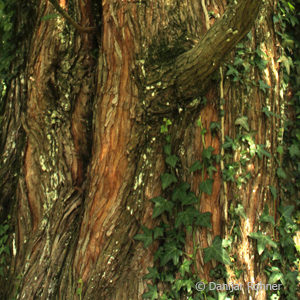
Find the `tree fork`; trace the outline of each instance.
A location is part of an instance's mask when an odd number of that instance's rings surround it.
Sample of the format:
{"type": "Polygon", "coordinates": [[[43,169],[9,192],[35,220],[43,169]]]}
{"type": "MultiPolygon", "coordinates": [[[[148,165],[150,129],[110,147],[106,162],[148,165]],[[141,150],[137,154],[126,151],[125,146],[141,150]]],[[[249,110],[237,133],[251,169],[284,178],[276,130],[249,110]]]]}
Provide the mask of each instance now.
{"type": "Polygon", "coordinates": [[[261,2],[260,0],[245,0],[229,6],[222,18],[217,21],[206,33],[195,47],[178,56],[176,60],[167,66],[159,66],[147,72],[145,95],[146,104],[148,107],[147,111],[154,114],[164,113],[172,110],[177,107],[177,101],[179,98],[181,102],[190,100],[198,96],[206,90],[209,84],[212,75],[219,67],[224,58],[234,47],[250,30],[258,14],[261,2]]]}

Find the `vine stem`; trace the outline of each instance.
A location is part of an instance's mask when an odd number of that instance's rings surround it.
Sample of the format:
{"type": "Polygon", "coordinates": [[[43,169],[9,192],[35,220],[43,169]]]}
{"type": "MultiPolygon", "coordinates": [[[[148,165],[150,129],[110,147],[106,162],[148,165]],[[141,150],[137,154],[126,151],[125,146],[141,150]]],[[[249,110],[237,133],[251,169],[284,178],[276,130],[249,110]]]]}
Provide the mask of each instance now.
{"type": "MultiPolygon", "coordinates": [[[[223,184],[224,192],[223,197],[224,197],[223,201],[224,215],[224,219],[227,224],[228,218],[228,207],[227,188],[227,184],[225,180],[223,180],[223,184]]],[[[220,109],[222,113],[224,110],[224,89],[223,84],[224,80],[223,71],[222,67],[220,67],[220,109]]],[[[223,146],[225,142],[225,118],[223,112],[221,115],[221,140],[223,146]]],[[[221,147],[221,158],[220,162],[221,172],[223,175],[224,167],[224,149],[225,148],[221,147]]],[[[225,230],[227,236],[227,226],[225,230]]]]}

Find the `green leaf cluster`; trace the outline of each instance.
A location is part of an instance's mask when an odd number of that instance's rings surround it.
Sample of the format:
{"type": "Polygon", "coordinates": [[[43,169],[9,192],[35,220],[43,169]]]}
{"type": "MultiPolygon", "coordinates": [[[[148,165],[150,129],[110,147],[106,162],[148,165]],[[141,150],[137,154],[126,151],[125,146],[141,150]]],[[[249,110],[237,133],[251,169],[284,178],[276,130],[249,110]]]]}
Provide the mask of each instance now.
{"type": "MultiPolygon", "coordinates": [[[[295,211],[293,206],[280,206],[279,210],[280,216],[279,222],[276,224],[273,216],[269,215],[269,209],[266,205],[263,212],[261,215],[259,220],[262,225],[262,228],[266,229],[269,224],[275,227],[278,237],[269,235],[260,231],[252,233],[248,236],[257,241],[257,251],[262,262],[265,262],[265,271],[268,277],[268,283],[272,284],[277,283],[283,284],[283,288],[278,291],[272,291],[273,295],[276,295],[285,299],[298,299],[297,294],[298,282],[296,269],[297,271],[299,260],[299,253],[297,254],[296,246],[293,237],[297,231],[298,227],[293,216],[295,211]]],[[[276,194],[273,187],[273,196],[276,194]]]]}
{"type": "MultiPolygon", "coordinates": [[[[143,296],[144,299],[178,299],[184,295],[190,297],[197,294],[193,288],[194,285],[198,280],[192,271],[192,267],[195,268],[195,256],[198,245],[194,245],[194,254],[189,254],[185,253],[185,246],[187,235],[193,234],[196,228],[202,227],[211,228],[211,212],[200,213],[196,207],[199,201],[198,197],[191,190],[190,184],[180,181],[175,171],[179,164],[179,159],[176,155],[172,154],[171,142],[171,138],[168,134],[168,127],[172,123],[164,118],[164,124],[161,128],[161,133],[165,134],[166,142],[164,148],[165,159],[167,170],[161,176],[161,182],[163,195],[151,199],[154,205],[152,214],[152,218],[161,220],[159,225],[153,228],[149,228],[145,226],[141,226],[142,232],[136,235],[134,239],[142,242],[144,247],[148,247],[155,242],[158,247],[154,255],[155,263],[154,267],[148,269],[149,273],[144,278],[152,281],[152,284],[148,284],[148,290],[143,296]],[[159,297],[158,284],[161,281],[165,286],[163,295],[159,297]]],[[[210,178],[216,170],[212,165],[214,148],[210,147],[203,150],[202,157],[202,162],[196,161],[190,169],[191,173],[209,167],[210,178]]],[[[212,193],[213,180],[209,178],[200,183],[199,190],[208,194],[212,193]]],[[[206,253],[214,251],[215,243],[206,253]]],[[[225,264],[227,258],[225,252],[223,255],[225,264]]]]}
{"type": "Polygon", "coordinates": [[[283,142],[279,153],[281,158],[279,167],[277,171],[277,175],[281,182],[282,189],[285,195],[286,200],[295,205],[299,205],[300,176],[300,88],[300,44],[299,37],[300,33],[299,20],[299,1],[294,0],[290,1],[280,0],[277,6],[277,12],[273,17],[273,21],[276,25],[276,32],[282,46],[280,50],[281,55],[278,61],[280,64],[284,80],[282,88],[285,92],[289,91],[292,96],[289,103],[289,110],[288,119],[285,118],[283,142]]]}
{"type": "Polygon", "coordinates": [[[231,265],[231,261],[229,256],[227,252],[224,248],[222,244],[222,239],[218,236],[216,236],[211,246],[205,249],[204,250],[204,262],[206,263],[212,260],[215,260],[223,264],[231,265]]]}
{"type": "Polygon", "coordinates": [[[242,85],[246,92],[249,92],[251,88],[257,86],[261,90],[266,93],[270,87],[268,84],[261,80],[259,80],[256,82],[250,79],[251,77],[250,75],[254,67],[261,73],[267,68],[268,62],[266,58],[266,55],[261,49],[259,44],[254,51],[251,47],[252,34],[248,34],[246,39],[244,41],[237,44],[234,57],[231,63],[224,64],[227,68],[226,75],[228,77],[232,80],[233,83],[238,83],[242,85]]]}

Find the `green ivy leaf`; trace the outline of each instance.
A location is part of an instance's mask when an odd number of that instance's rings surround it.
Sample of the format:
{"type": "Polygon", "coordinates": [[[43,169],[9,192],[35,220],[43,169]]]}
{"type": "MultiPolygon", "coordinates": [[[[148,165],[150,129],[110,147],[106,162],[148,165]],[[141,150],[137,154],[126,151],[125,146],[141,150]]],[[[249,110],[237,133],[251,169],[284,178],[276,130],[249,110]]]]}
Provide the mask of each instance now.
{"type": "Polygon", "coordinates": [[[171,155],[171,144],[168,144],[164,145],[164,151],[166,155],[171,155]]]}
{"type": "Polygon", "coordinates": [[[221,155],[219,154],[215,155],[214,154],[214,159],[217,164],[219,164],[221,160],[221,155]]]}
{"type": "Polygon", "coordinates": [[[269,186],[271,193],[274,199],[278,198],[277,197],[277,191],[275,187],[273,186],[269,186]]]}
{"type": "Polygon", "coordinates": [[[260,57],[266,56],[266,52],[265,54],[260,48],[260,46],[257,46],[256,50],[255,51],[256,54],[260,57]]]}
{"type": "Polygon", "coordinates": [[[166,118],[163,118],[163,122],[164,121],[166,126],[168,126],[172,124],[171,120],[166,118]]]}
{"type": "Polygon", "coordinates": [[[264,210],[259,220],[260,222],[269,223],[270,223],[274,226],[275,226],[275,222],[273,216],[270,216],[269,213],[269,209],[268,205],[265,205],[264,210]]]}
{"type": "Polygon", "coordinates": [[[213,194],[212,193],[213,181],[212,179],[206,179],[206,180],[200,183],[199,187],[200,191],[207,193],[209,195],[213,194]]]}
{"type": "Polygon", "coordinates": [[[238,77],[239,75],[239,74],[238,70],[231,65],[227,65],[228,69],[227,73],[226,71],[226,76],[233,75],[234,77],[238,77]]]}
{"type": "Polygon", "coordinates": [[[191,205],[198,203],[198,199],[194,193],[192,192],[188,192],[184,198],[182,199],[181,203],[183,206],[188,205],[190,206],[191,205]]]}
{"type": "Polygon", "coordinates": [[[169,300],[169,299],[165,293],[164,293],[160,296],[159,300],[169,300]]]}
{"type": "Polygon", "coordinates": [[[221,146],[225,149],[233,148],[231,149],[235,150],[236,148],[236,141],[233,140],[228,136],[225,137],[225,143],[221,146]]]}
{"type": "Polygon", "coordinates": [[[158,296],[157,287],[155,284],[154,286],[149,284],[147,284],[148,292],[144,293],[142,296],[143,299],[148,299],[153,300],[158,299],[158,296]]]}
{"type": "Polygon", "coordinates": [[[265,69],[268,63],[268,61],[261,58],[257,60],[256,63],[257,67],[262,71],[265,69]]]}
{"type": "Polygon", "coordinates": [[[175,281],[174,275],[171,273],[166,273],[168,274],[164,274],[164,281],[169,282],[173,284],[175,281]]]}
{"type": "Polygon", "coordinates": [[[284,276],[278,267],[272,266],[270,272],[271,270],[271,277],[270,275],[268,283],[270,284],[274,284],[278,281],[279,281],[280,279],[281,283],[285,284],[284,276]]]}
{"type": "Polygon", "coordinates": [[[212,227],[211,222],[211,214],[210,212],[207,212],[203,213],[199,213],[199,215],[197,214],[195,222],[196,225],[204,227],[210,228],[212,227]]]}
{"type": "Polygon", "coordinates": [[[177,182],[177,178],[172,174],[168,173],[165,173],[161,175],[162,187],[163,190],[170,186],[172,183],[176,183],[177,182]]]}
{"type": "Polygon", "coordinates": [[[182,255],[182,250],[177,248],[177,245],[173,242],[169,242],[171,243],[166,244],[164,248],[164,252],[161,258],[161,264],[162,266],[166,265],[169,261],[173,260],[173,264],[176,265],[179,263],[179,259],[182,255]]]}
{"type": "Polygon", "coordinates": [[[235,56],[234,64],[235,66],[242,65],[244,61],[242,58],[237,56],[236,58],[235,56]]]}
{"type": "Polygon", "coordinates": [[[138,240],[144,243],[144,247],[146,248],[150,246],[153,241],[152,230],[142,225],[143,226],[141,226],[144,233],[142,234],[138,234],[133,237],[135,238],[133,239],[138,240]]]}
{"type": "Polygon", "coordinates": [[[192,263],[192,261],[185,259],[184,260],[179,269],[179,271],[182,277],[184,277],[185,273],[189,273],[190,271],[190,266],[192,263]]]}
{"type": "Polygon", "coordinates": [[[161,125],[160,132],[161,133],[167,133],[168,131],[168,127],[165,125],[161,125]]]}
{"type": "Polygon", "coordinates": [[[164,251],[163,244],[161,247],[160,245],[154,254],[154,261],[158,260],[156,259],[161,259],[162,255],[163,256],[164,251]]]}
{"type": "Polygon", "coordinates": [[[294,206],[281,206],[279,209],[279,210],[281,214],[281,218],[284,218],[286,222],[286,223],[293,224],[294,222],[292,218],[292,214],[294,210],[294,206]]]}
{"type": "Polygon", "coordinates": [[[6,242],[8,238],[8,235],[6,234],[2,236],[1,236],[0,240],[0,244],[3,248],[1,249],[5,249],[5,247],[3,246],[6,242]]]}
{"type": "Polygon", "coordinates": [[[194,220],[198,217],[200,213],[192,207],[188,207],[188,208],[178,213],[178,214],[175,219],[175,228],[177,228],[182,225],[183,225],[186,227],[193,224],[194,220]]]}
{"type": "Polygon", "coordinates": [[[297,144],[292,144],[289,148],[289,152],[292,158],[296,157],[300,157],[300,152],[299,148],[297,144]]]}
{"type": "Polygon", "coordinates": [[[194,224],[194,225],[211,228],[211,213],[209,212],[201,213],[198,211],[193,207],[189,207],[183,211],[179,212],[175,219],[175,228],[177,228],[183,225],[187,228],[194,224]]]}
{"type": "Polygon", "coordinates": [[[169,155],[168,157],[167,155],[166,162],[167,164],[174,168],[175,168],[176,164],[179,159],[176,155],[169,155]]]}
{"type": "Polygon", "coordinates": [[[277,248],[277,244],[267,235],[262,234],[259,230],[258,232],[250,233],[249,236],[250,237],[257,240],[257,247],[258,253],[260,256],[265,249],[267,245],[269,245],[274,248],[277,248]]]}
{"type": "Polygon", "coordinates": [[[222,239],[219,237],[221,236],[216,236],[211,246],[204,249],[204,262],[206,263],[213,259],[219,262],[224,264],[231,265],[231,261],[229,256],[227,252],[223,247],[222,244],[222,239]]]}
{"type": "Polygon", "coordinates": [[[48,14],[44,16],[41,18],[41,21],[45,21],[55,19],[59,17],[59,15],[57,14],[48,14]]]}
{"type": "Polygon", "coordinates": [[[212,133],[216,131],[221,129],[221,126],[219,122],[211,122],[210,125],[210,130],[212,133]]]}
{"type": "Polygon", "coordinates": [[[238,43],[236,46],[237,49],[244,49],[244,47],[245,47],[243,43],[238,43]]]}
{"type": "Polygon", "coordinates": [[[262,110],[263,114],[264,112],[265,114],[268,118],[271,116],[273,116],[277,118],[281,119],[280,115],[277,114],[272,112],[266,107],[265,106],[262,110]]]}
{"type": "Polygon", "coordinates": [[[262,112],[265,113],[265,114],[269,119],[271,115],[271,112],[267,107],[263,107],[262,112]]]}
{"type": "Polygon", "coordinates": [[[170,213],[171,213],[172,209],[174,205],[171,201],[169,201],[164,198],[159,196],[154,198],[150,200],[155,203],[155,206],[153,210],[152,217],[153,219],[157,217],[166,211],[170,213]]]}
{"type": "Polygon", "coordinates": [[[229,248],[232,244],[232,237],[229,237],[229,239],[223,239],[222,242],[222,247],[225,248],[229,248]]]}
{"type": "MultiPolygon", "coordinates": [[[[299,272],[295,271],[290,271],[286,273],[285,278],[285,279],[288,283],[290,285],[289,290],[289,291],[294,293],[296,292],[298,283],[297,277],[298,279],[299,272]]],[[[296,296],[296,294],[294,294],[294,297],[292,297],[288,300],[293,299],[299,299],[296,296]]]]}
{"type": "Polygon", "coordinates": [[[82,293],[82,288],[77,288],[76,293],[77,295],[81,295],[82,293]]]}
{"type": "Polygon", "coordinates": [[[286,173],[284,171],[280,166],[278,169],[277,167],[277,175],[279,178],[286,179],[287,177],[286,173]]]}
{"type": "Polygon", "coordinates": [[[167,133],[168,131],[168,126],[172,124],[171,120],[167,119],[168,118],[163,118],[164,123],[165,124],[161,125],[161,129],[160,132],[163,133],[167,133]]]}
{"type": "Polygon", "coordinates": [[[190,185],[188,183],[184,182],[182,183],[180,183],[174,190],[172,194],[172,201],[176,202],[177,201],[182,201],[186,196],[187,195],[187,191],[190,187],[190,185]]]}
{"type": "Polygon", "coordinates": [[[163,236],[164,234],[164,228],[162,227],[155,227],[154,230],[154,239],[156,239],[163,236]]]}
{"type": "MultiPolygon", "coordinates": [[[[194,288],[194,282],[190,279],[179,279],[175,281],[175,289],[178,293],[181,290],[185,290],[189,293],[191,292],[192,288],[193,286],[194,288]]],[[[188,298],[186,299],[190,299],[192,298],[188,298]]]]}
{"type": "Polygon", "coordinates": [[[212,153],[215,149],[211,146],[209,146],[209,147],[203,150],[202,155],[203,160],[206,160],[204,159],[210,160],[212,156],[212,153]]]}
{"type": "Polygon", "coordinates": [[[214,172],[217,172],[217,169],[212,165],[210,165],[207,169],[207,171],[210,179],[211,178],[212,178],[214,172]]]}
{"type": "Polygon", "coordinates": [[[205,135],[207,132],[206,128],[202,128],[200,133],[202,136],[206,136],[205,135]]]}
{"type": "Polygon", "coordinates": [[[268,157],[269,158],[271,158],[271,156],[269,152],[268,152],[264,149],[264,145],[257,145],[257,153],[260,159],[262,159],[263,154],[264,155],[268,157]]]}
{"type": "Polygon", "coordinates": [[[203,127],[201,119],[201,115],[199,119],[198,118],[196,123],[198,127],[202,128],[203,127]]]}
{"type": "Polygon", "coordinates": [[[244,218],[246,221],[247,217],[245,213],[245,211],[243,205],[239,204],[238,204],[236,208],[234,210],[237,215],[244,218]]]}
{"type": "Polygon", "coordinates": [[[270,87],[268,84],[261,80],[259,80],[259,88],[264,92],[266,92],[266,89],[269,89],[270,87]]]}
{"type": "Polygon", "coordinates": [[[8,230],[9,229],[9,225],[7,224],[3,225],[0,225],[0,236],[4,235],[8,230]]]}
{"type": "Polygon", "coordinates": [[[284,150],[282,146],[278,146],[277,148],[277,152],[282,155],[284,152],[284,150]]]}
{"type": "Polygon", "coordinates": [[[189,172],[194,172],[198,170],[200,170],[204,167],[203,166],[198,159],[197,162],[196,160],[190,168],[189,167],[189,172]]]}
{"type": "Polygon", "coordinates": [[[248,117],[244,116],[241,117],[236,119],[235,124],[235,125],[239,125],[240,126],[246,130],[248,131],[250,130],[249,128],[248,121],[248,117]]]}
{"type": "Polygon", "coordinates": [[[150,279],[155,280],[160,278],[160,275],[157,269],[158,268],[153,268],[149,267],[147,268],[149,273],[148,273],[142,277],[144,278],[142,279],[150,279]]]}
{"type": "MultiPolygon", "coordinates": [[[[288,75],[290,74],[290,70],[292,66],[293,68],[293,61],[291,57],[288,57],[284,55],[282,55],[278,60],[278,62],[282,62],[285,68],[288,75]]],[[[288,40],[293,44],[295,42],[292,40],[288,40]]]]}

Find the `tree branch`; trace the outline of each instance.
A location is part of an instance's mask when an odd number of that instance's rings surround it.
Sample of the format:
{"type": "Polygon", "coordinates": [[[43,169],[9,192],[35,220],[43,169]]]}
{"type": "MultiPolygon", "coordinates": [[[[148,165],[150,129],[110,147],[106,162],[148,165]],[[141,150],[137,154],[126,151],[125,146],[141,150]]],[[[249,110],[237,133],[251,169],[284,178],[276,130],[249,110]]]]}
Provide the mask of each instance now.
{"type": "Polygon", "coordinates": [[[87,33],[91,32],[95,32],[96,31],[96,27],[84,27],[78,24],[65,10],[61,7],[57,1],[58,0],[49,0],[50,2],[59,13],[74,27],[79,31],[82,32],[87,33]]]}
{"type": "Polygon", "coordinates": [[[195,98],[201,94],[207,87],[213,73],[220,65],[225,57],[235,46],[250,30],[258,14],[261,2],[261,0],[239,0],[237,4],[229,6],[222,18],[217,21],[206,33],[195,47],[177,57],[174,65],[174,62],[166,67],[159,67],[154,70],[150,70],[146,79],[147,85],[145,93],[145,99],[152,113],[161,113],[171,109],[177,105],[176,100],[186,100],[195,98]]]}

